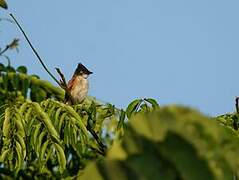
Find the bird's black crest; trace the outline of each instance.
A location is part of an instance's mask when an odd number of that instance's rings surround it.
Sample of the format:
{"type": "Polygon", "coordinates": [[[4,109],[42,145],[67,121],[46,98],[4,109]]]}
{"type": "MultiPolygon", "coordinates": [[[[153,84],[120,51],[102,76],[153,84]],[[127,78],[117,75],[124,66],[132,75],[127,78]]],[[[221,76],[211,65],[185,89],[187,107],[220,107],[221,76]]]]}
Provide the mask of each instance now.
{"type": "Polygon", "coordinates": [[[89,75],[93,73],[94,72],[89,71],[82,63],[79,63],[76,69],[74,74],[83,74],[81,73],[88,74],[89,75]]]}

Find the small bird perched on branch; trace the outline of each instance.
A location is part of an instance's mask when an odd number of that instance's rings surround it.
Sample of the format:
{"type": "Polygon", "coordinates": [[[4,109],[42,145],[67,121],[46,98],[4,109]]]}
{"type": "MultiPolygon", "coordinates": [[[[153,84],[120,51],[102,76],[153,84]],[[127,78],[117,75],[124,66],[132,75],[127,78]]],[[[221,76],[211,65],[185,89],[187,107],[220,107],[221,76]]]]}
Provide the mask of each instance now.
{"type": "Polygon", "coordinates": [[[94,72],[89,71],[83,64],[79,63],[72,77],[69,81],[67,85],[67,87],[71,95],[71,101],[70,99],[66,97],[67,103],[70,104],[75,104],[83,102],[83,100],[87,97],[89,86],[89,84],[87,78],[90,77],[88,76],[94,72]]]}

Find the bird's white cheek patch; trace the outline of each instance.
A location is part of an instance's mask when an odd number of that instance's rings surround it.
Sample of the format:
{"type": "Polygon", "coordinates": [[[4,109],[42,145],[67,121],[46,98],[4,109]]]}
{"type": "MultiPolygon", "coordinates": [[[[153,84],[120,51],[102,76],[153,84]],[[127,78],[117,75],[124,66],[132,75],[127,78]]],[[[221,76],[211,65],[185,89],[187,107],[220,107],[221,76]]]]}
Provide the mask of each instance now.
{"type": "Polygon", "coordinates": [[[89,75],[85,74],[83,74],[83,78],[87,79],[89,75]]]}

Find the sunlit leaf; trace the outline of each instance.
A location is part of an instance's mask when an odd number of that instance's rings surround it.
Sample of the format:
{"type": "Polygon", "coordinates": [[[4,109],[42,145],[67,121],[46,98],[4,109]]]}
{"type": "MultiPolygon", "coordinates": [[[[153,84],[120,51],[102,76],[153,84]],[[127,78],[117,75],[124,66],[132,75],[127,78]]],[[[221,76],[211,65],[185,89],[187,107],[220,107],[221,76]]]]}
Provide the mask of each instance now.
{"type": "Polygon", "coordinates": [[[153,108],[155,108],[159,107],[159,106],[158,102],[154,99],[150,98],[145,98],[144,100],[151,104],[153,108]]]}
{"type": "Polygon", "coordinates": [[[129,119],[130,119],[132,114],[137,111],[138,106],[139,106],[142,101],[141,99],[137,99],[135,100],[129,104],[127,108],[126,109],[126,114],[129,119]]]}

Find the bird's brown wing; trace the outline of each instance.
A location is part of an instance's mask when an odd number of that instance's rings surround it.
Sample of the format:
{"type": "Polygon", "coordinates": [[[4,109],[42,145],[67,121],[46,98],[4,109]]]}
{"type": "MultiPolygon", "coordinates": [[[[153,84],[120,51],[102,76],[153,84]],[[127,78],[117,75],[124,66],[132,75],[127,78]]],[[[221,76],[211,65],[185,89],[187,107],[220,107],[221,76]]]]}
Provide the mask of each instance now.
{"type": "Polygon", "coordinates": [[[75,84],[76,77],[74,75],[71,79],[71,80],[68,81],[67,87],[70,92],[73,88],[75,84]]]}
{"type": "MultiPolygon", "coordinates": [[[[76,80],[76,77],[74,76],[68,81],[67,85],[68,91],[71,92],[74,87],[75,83],[74,81],[76,80]]],[[[68,94],[66,92],[65,97],[65,102],[69,103],[67,104],[72,104],[71,100],[68,94]]]]}

